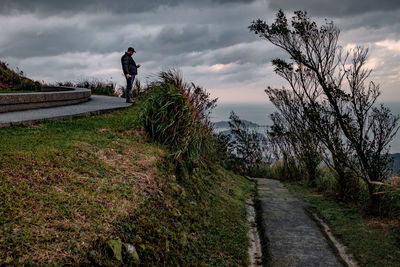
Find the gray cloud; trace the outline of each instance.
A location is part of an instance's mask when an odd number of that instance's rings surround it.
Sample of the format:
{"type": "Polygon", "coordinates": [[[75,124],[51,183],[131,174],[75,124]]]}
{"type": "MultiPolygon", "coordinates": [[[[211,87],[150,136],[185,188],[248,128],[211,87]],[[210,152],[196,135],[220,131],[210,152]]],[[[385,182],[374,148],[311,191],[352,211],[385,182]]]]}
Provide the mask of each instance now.
{"type": "Polygon", "coordinates": [[[381,29],[386,27],[394,28],[390,32],[400,33],[400,23],[399,19],[400,13],[400,9],[397,10],[368,12],[368,13],[351,16],[339,18],[331,18],[343,31],[355,29],[366,28],[374,31],[374,35],[366,34],[363,39],[373,37],[380,38],[388,33],[388,29],[381,29]]]}
{"type": "Polygon", "coordinates": [[[7,60],[11,65],[19,67],[32,77],[39,80],[56,81],[73,81],[85,78],[111,79],[123,85],[124,81],[121,71],[119,58],[128,46],[134,46],[138,52],[135,56],[135,60],[142,65],[139,76],[142,81],[159,70],[171,67],[181,68],[187,79],[205,87],[229,99],[240,95],[242,100],[253,101],[266,98],[262,90],[268,85],[280,87],[284,82],[273,73],[270,61],[275,57],[287,57],[283,51],[260,39],[247,28],[252,20],[259,18],[272,22],[276,8],[283,8],[288,12],[301,8],[306,10],[319,21],[324,17],[331,19],[342,29],[341,42],[344,46],[348,44],[360,44],[372,47],[370,55],[377,62],[374,74],[378,81],[388,81],[382,85],[389,87],[388,94],[395,94],[395,86],[400,80],[397,70],[399,55],[383,47],[378,47],[374,43],[385,40],[400,40],[399,8],[396,3],[388,10],[387,4],[374,8],[372,2],[367,1],[367,5],[357,7],[357,1],[337,7],[341,2],[312,5],[312,1],[272,1],[268,7],[268,1],[260,0],[251,1],[241,0],[196,1],[192,0],[174,1],[119,1],[97,0],[81,1],[73,0],[60,2],[47,0],[29,1],[0,0],[2,7],[0,11],[0,25],[8,25],[0,30],[0,60],[7,60]]]}
{"type": "Polygon", "coordinates": [[[51,0],[37,0],[33,1],[29,0],[2,0],[2,8],[0,11],[3,14],[32,12],[44,15],[50,15],[55,13],[62,14],[69,14],[77,12],[87,12],[91,13],[96,12],[111,12],[116,14],[131,13],[136,13],[153,11],[163,6],[166,7],[175,7],[179,5],[200,7],[205,6],[213,6],[240,3],[249,3],[254,1],[252,0],[201,0],[203,1],[189,0],[134,0],[126,1],[116,0],[112,1],[106,0],[87,0],[83,1],[79,0],[57,1],[51,0]]]}
{"type": "Polygon", "coordinates": [[[280,9],[292,11],[299,10],[305,10],[309,12],[312,16],[326,16],[343,17],[377,11],[391,11],[400,9],[400,1],[396,0],[382,0],[378,1],[374,0],[352,1],[346,0],[295,0],[297,1],[289,0],[270,0],[270,8],[276,11],[276,10],[280,9]]]}
{"type": "Polygon", "coordinates": [[[245,12],[239,7],[229,9],[236,11],[234,15],[225,16],[226,7],[205,9],[200,12],[195,8],[170,8],[154,13],[144,13],[133,16],[129,14],[118,16],[111,14],[77,14],[66,19],[53,16],[45,19],[35,15],[4,16],[0,18],[0,23],[10,25],[11,30],[2,32],[4,41],[2,43],[0,35],[0,57],[8,56],[15,57],[26,57],[55,55],[67,52],[80,52],[91,51],[95,53],[107,53],[123,50],[132,45],[140,51],[147,50],[154,59],[171,54],[180,54],[195,51],[201,51],[229,46],[238,43],[255,40],[256,36],[248,34],[247,25],[251,19],[250,11],[245,12]]]}

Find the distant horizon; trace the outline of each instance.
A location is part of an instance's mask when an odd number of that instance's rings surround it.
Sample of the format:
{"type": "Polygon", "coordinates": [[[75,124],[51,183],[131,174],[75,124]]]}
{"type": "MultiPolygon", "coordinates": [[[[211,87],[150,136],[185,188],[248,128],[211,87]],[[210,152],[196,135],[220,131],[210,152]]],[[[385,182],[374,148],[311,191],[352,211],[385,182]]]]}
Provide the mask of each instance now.
{"type": "MultiPolygon", "coordinates": [[[[241,119],[250,121],[256,123],[261,126],[267,126],[271,125],[271,121],[269,120],[268,115],[276,109],[270,101],[267,102],[239,102],[217,103],[217,107],[212,111],[210,120],[213,122],[224,121],[229,121],[229,115],[231,110],[234,110],[241,119]]],[[[378,104],[382,103],[389,107],[394,115],[400,115],[400,101],[396,101],[380,102],[378,100],[378,104]]],[[[390,153],[400,153],[400,130],[391,143],[390,153]]]]}

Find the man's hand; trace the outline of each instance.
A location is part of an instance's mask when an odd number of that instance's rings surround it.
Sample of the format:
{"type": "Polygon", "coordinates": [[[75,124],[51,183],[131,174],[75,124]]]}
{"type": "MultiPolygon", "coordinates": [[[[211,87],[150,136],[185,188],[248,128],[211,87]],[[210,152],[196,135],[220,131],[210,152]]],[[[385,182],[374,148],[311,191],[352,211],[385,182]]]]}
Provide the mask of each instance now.
{"type": "Polygon", "coordinates": [[[132,76],[130,74],[126,74],[126,78],[130,79],[129,78],[132,76]]]}

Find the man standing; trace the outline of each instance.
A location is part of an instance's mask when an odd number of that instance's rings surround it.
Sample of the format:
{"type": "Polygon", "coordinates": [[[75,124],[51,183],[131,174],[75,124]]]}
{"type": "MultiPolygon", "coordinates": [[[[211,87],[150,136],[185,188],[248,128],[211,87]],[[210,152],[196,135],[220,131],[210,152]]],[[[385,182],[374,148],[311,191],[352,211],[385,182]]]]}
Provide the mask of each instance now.
{"type": "Polygon", "coordinates": [[[126,91],[126,102],[129,103],[133,103],[135,102],[131,99],[132,87],[135,77],[137,74],[137,69],[141,66],[136,64],[132,57],[133,54],[136,53],[135,49],[131,47],[129,47],[125,54],[121,57],[121,61],[123,72],[125,76],[127,82],[126,91]]]}

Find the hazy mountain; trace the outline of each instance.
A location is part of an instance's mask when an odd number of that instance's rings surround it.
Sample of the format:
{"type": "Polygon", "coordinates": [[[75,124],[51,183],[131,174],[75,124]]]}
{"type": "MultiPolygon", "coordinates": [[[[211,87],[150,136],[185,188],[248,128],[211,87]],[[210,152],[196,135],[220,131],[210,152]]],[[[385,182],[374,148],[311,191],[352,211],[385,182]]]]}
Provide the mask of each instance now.
{"type": "MultiPolygon", "coordinates": [[[[212,124],[214,128],[229,128],[229,124],[228,121],[220,121],[212,123],[212,124]]],[[[246,120],[241,120],[247,127],[251,127],[254,128],[259,127],[261,126],[253,122],[246,120]]]]}

